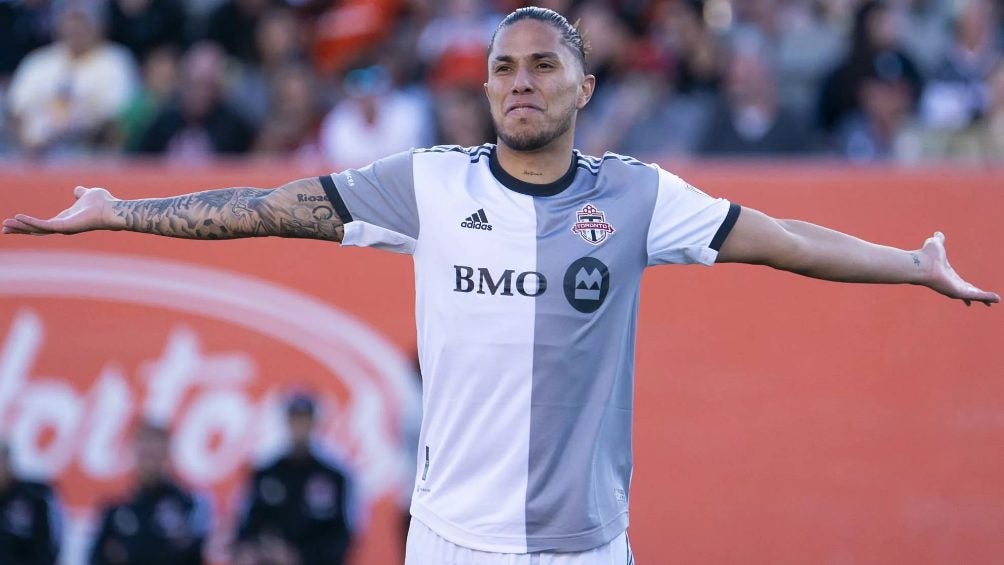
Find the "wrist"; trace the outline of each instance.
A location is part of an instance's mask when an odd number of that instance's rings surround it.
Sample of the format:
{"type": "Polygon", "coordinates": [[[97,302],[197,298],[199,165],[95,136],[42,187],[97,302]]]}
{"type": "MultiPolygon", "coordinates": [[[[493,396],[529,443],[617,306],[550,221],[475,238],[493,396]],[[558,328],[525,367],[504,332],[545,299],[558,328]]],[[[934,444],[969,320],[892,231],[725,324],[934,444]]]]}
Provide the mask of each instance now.
{"type": "Polygon", "coordinates": [[[125,214],[120,212],[126,202],[114,197],[109,197],[109,200],[105,204],[102,216],[103,224],[102,229],[115,231],[119,231],[127,229],[127,224],[125,218],[125,214]]]}
{"type": "Polygon", "coordinates": [[[908,251],[910,262],[908,283],[917,285],[928,286],[932,278],[934,257],[924,253],[921,249],[908,251]]]}

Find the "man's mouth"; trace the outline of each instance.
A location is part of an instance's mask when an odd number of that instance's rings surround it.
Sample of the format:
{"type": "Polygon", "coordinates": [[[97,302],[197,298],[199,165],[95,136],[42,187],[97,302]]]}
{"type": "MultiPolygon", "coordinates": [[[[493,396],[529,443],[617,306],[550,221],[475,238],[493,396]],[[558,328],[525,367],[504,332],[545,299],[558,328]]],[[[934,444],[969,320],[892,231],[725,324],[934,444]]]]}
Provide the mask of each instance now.
{"type": "Polygon", "coordinates": [[[531,104],[516,104],[506,109],[506,114],[514,113],[521,114],[528,114],[534,112],[543,112],[542,108],[531,104]]]}

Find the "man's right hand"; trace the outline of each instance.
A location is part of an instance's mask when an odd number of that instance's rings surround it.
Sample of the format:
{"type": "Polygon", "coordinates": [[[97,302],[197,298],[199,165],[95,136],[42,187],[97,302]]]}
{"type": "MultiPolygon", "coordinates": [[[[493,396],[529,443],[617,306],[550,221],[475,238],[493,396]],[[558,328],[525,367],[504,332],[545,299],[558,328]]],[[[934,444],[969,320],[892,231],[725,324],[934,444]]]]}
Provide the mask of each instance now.
{"type": "Polygon", "coordinates": [[[38,235],[61,234],[73,234],[87,231],[107,229],[121,229],[125,226],[114,225],[115,216],[111,211],[112,203],[117,200],[105,188],[86,188],[78,185],[73,192],[76,201],[73,205],[48,220],[38,218],[24,214],[18,214],[13,218],[5,219],[2,224],[2,233],[38,235]]]}

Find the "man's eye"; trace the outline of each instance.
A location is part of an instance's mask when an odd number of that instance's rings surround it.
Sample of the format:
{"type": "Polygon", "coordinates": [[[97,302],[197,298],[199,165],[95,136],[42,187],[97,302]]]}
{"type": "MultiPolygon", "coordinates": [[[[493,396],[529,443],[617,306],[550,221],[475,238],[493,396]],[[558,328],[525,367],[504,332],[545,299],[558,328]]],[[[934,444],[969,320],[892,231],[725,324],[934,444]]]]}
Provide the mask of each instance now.
{"type": "Polygon", "coordinates": [[[553,67],[555,66],[550,63],[544,62],[542,62],[538,64],[538,68],[546,69],[550,69],[555,68],[553,67]]]}
{"type": "Polygon", "coordinates": [[[510,66],[504,65],[502,66],[496,67],[495,70],[496,73],[507,72],[510,70],[510,66]]]}

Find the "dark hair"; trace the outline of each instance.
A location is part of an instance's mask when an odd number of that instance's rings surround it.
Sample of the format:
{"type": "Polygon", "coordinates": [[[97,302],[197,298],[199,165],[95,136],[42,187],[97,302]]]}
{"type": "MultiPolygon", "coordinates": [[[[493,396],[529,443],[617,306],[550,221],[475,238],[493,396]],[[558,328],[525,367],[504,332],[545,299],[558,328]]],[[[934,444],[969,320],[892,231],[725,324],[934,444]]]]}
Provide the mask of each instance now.
{"type": "Polygon", "coordinates": [[[576,55],[581,65],[585,69],[587,50],[581,34],[577,28],[573,25],[562,15],[550,9],[538,7],[524,7],[516,10],[506,16],[499,24],[492,36],[489,44],[488,53],[492,52],[497,34],[503,29],[521,20],[530,19],[537,20],[549,24],[561,33],[562,40],[576,55]]]}

